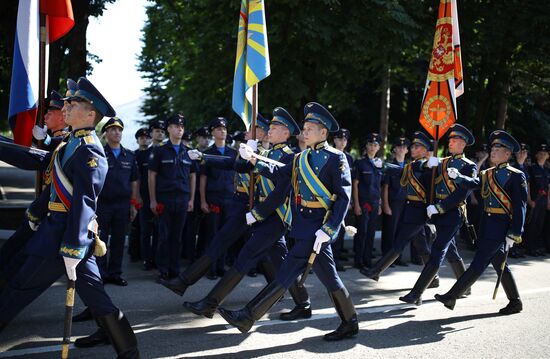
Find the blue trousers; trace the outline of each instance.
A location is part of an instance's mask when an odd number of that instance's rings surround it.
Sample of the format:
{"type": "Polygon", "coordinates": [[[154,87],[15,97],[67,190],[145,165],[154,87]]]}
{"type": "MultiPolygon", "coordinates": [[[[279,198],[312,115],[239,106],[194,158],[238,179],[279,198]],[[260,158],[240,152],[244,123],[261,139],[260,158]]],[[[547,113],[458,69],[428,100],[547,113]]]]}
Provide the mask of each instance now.
{"type": "Polygon", "coordinates": [[[107,255],[103,257],[98,258],[97,261],[101,274],[103,278],[111,277],[114,278],[120,277],[122,273],[122,265],[124,250],[125,239],[129,222],[129,199],[110,203],[99,201],[97,212],[98,215],[97,220],[99,226],[100,236],[101,240],[107,244],[108,248],[107,255]]]}
{"type": "MultiPolygon", "coordinates": [[[[212,212],[206,215],[204,219],[206,226],[204,235],[208,246],[216,234],[230,218],[230,214],[233,209],[233,199],[222,199],[210,200],[207,197],[207,201],[210,206],[215,206],[219,209],[219,213],[212,212]]],[[[213,260],[211,271],[214,272],[223,272],[225,263],[226,252],[222,252],[214,262],[213,260]]]]}
{"type": "Polygon", "coordinates": [[[245,243],[238,256],[234,266],[237,271],[244,275],[251,269],[256,267],[257,263],[268,255],[276,268],[279,268],[285,257],[288,252],[284,238],[286,230],[279,216],[275,213],[270,216],[262,222],[257,222],[252,226],[250,238],[245,243]]]}
{"type": "Polygon", "coordinates": [[[422,256],[426,256],[430,254],[430,249],[427,242],[425,235],[425,223],[400,223],[397,229],[397,232],[393,244],[393,248],[396,252],[401,253],[404,249],[408,243],[412,241],[412,245],[416,248],[418,255],[422,256]]]}
{"type": "Polygon", "coordinates": [[[227,252],[228,248],[240,239],[244,235],[248,232],[249,226],[247,225],[245,216],[248,210],[247,204],[241,201],[234,200],[232,203],[228,218],[224,225],[218,230],[206,248],[205,253],[213,262],[215,261],[227,252]]]}
{"type": "MultiPolygon", "coordinates": [[[[295,279],[304,272],[316,238],[313,235],[310,239],[296,239],[295,243],[282,263],[277,273],[276,281],[283,287],[288,289],[295,279]]],[[[336,270],[335,264],[330,243],[325,243],[317,256],[313,266],[313,270],[319,279],[330,293],[344,287],[344,286],[336,270]]]]}
{"type": "Polygon", "coordinates": [[[180,270],[180,264],[181,242],[182,234],[187,214],[189,195],[166,196],[160,193],[156,202],[164,204],[164,210],[160,215],[158,221],[159,241],[156,256],[156,264],[161,274],[177,275],[180,270]]]}
{"type": "MultiPolygon", "coordinates": [[[[435,220],[436,230],[436,237],[434,243],[432,244],[429,264],[432,266],[440,267],[445,257],[451,262],[457,261],[461,261],[462,259],[458,251],[456,244],[455,237],[462,225],[462,218],[457,216],[457,220],[451,221],[445,221],[445,224],[441,224],[442,221],[438,218],[435,220]]],[[[447,214],[443,214],[444,217],[447,214]]]]}
{"type": "MultiPolygon", "coordinates": [[[[509,220],[498,215],[487,216],[487,214],[484,214],[481,220],[480,229],[480,237],[478,241],[478,247],[473,259],[468,269],[480,275],[483,273],[490,263],[492,263],[497,273],[500,272],[500,267],[504,258],[504,249],[505,239],[509,226],[509,220]]],[[[507,264],[504,270],[510,272],[507,264]]]]}
{"type": "Polygon", "coordinates": [[[364,209],[362,215],[358,217],[358,231],[354,238],[355,265],[360,266],[365,265],[369,267],[371,266],[374,240],[376,227],[376,223],[378,218],[378,203],[374,203],[370,212],[364,209]]]}
{"type": "Polygon", "coordinates": [[[158,227],[153,214],[150,208],[150,202],[144,202],[143,207],[139,210],[140,230],[140,251],[141,257],[143,261],[152,262],[155,258],[158,245],[158,227]]]}

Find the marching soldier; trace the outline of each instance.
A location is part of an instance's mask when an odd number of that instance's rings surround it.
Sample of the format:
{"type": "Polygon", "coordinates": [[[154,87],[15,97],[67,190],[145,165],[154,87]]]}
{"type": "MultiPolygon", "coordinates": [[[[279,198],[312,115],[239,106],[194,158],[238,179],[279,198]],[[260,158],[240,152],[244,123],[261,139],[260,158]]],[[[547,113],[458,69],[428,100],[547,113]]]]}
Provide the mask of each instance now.
{"type": "Polygon", "coordinates": [[[103,189],[98,198],[98,221],[101,240],[107,244],[109,248],[107,255],[97,259],[104,283],[109,283],[121,286],[128,286],[127,280],[121,277],[125,238],[129,223],[137,216],[138,198],[138,169],[134,153],[120,144],[124,127],[123,121],[115,116],[106,122],[102,129],[107,142],[104,148],[108,164],[108,170],[103,189]]]}
{"type": "MultiPolygon", "coordinates": [[[[63,105],[62,96],[55,90],[51,92],[50,98],[47,104],[46,114],[44,116],[44,127],[42,127],[35,125],[32,132],[35,139],[43,141],[43,146],[40,148],[49,151],[53,151],[61,141],[68,133],[62,112],[63,105]]],[[[73,80],[69,79],[68,84],[74,88],[75,84],[73,80]]]]}
{"type": "Polygon", "coordinates": [[[190,149],[181,143],[184,132],[185,120],[182,115],[177,114],[170,117],[167,121],[167,130],[169,137],[166,145],[154,147],[149,158],[148,179],[151,212],[159,218],[158,222],[159,240],[156,256],[156,264],[160,272],[159,279],[166,280],[177,276],[180,268],[181,239],[187,211],[193,211],[195,191],[196,165],[189,157],[188,153],[190,149]]]}
{"type": "Polygon", "coordinates": [[[78,89],[74,95],[64,99],[65,122],[72,128],[71,134],[54,153],[31,151],[15,149],[12,154],[3,149],[1,154],[13,160],[14,164],[27,169],[42,169],[46,166],[52,166],[52,180],[56,185],[52,187],[47,216],[42,221],[37,231],[26,246],[24,262],[0,296],[0,331],[4,328],[14,317],[60,277],[65,271],[70,280],[76,280],[76,292],[90,308],[100,326],[107,334],[119,357],[130,358],[138,358],[137,340],[127,319],[118,308],[114,305],[104,289],[94,255],[94,237],[88,229],[95,217],[97,195],[102,189],[107,172],[107,161],[99,140],[94,131],[94,127],[104,115],[115,116],[115,111],[93,85],[85,77],[78,80],[78,89]]]}
{"type": "Polygon", "coordinates": [[[523,173],[509,165],[512,154],[518,152],[520,148],[516,140],[506,132],[497,129],[490,136],[489,141],[491,145],[491,161],[495,166],[481,172],[479,177],[474,178],[463,175],[457,168],[447,167],[448,175],[454,182],[458,186],[466,188],[480,188],[482,193],[484,210],[478,246],[475,256],[467,271],[462,275],[448,292],[442,295],[436,294],[435,298],[450,309],[454,309],[456,301],[466,290],[470,288],[481,275],[491,262],[494,268],[502,277],[502,285],[509,300],[509,304],[498,312],[505,315],[519,313],[523,307],[515,281],[507,264],[501,274],[501,264],[505,258],[505,254],[515,243],[520,243],[526,213],[527,191],[527,183],[523,173]]]}
{"type": "MultiPolygon", "coordinates": [[[[305,269],[308,256],[312,250],[318,253],[313,269],[328,291],[342,322],[336,330],[323,336],[325,340],[333,341],[355,336],[358,332],[358,322],[357,315],[349,293],[337,274],[331,249],[330,242],[335,240],[349,206],[351,190],[351,178],[347,160],[344,154],[328,145],[327,140],[329,132],[336,132],[340,126],[324,107],[316,103],[308,103],[304,109],[305,116],[303,128],[304,140],[309,148],[294,157],[293,164],[273,169],[278,186],[286,186],[285,181],[290,182],[293,189],[290,200],[292,223],[290,234],[297,241],[283,262],[274,281],[269,284],[242,309],[233,312],[220,307],[219,311],[226,321],[244,333],[250,330],[255,321],[261,318],[282,296],[287,289],[305,269]]],[[[271,204],[273,209],[284,203],[289,192],[275,190],[272,195],[277,194],[279,198],[271,204]]],[[[263,167],[260,173],[271,176],[270,167],[258,162],[256,166],[263,167]]],[[[267,215],[258,211],[263,217],[267,215]]]]}
{"type": "MultiPolygon", "coordinates": [[[[235,264],[212,289],[205,298],[197,302],[185,302],[184,306],[194,313],[211,318],[218,307],[229,293],[235,288],[244,276],[261,261],[270,261],[272,266],[278,269],[288,252],[284,237],[287,225],[289,205],[282,205],[265,218],[255,209],[245,215],[247,224],[252,226],[250,238],[246,241],[237,258],[235,264]]],[[[279,107],[274,110],[268,133],[269,142],[273,147],[264,155],[272,160],[287,164],[292,162],[294,155],[287,142],[291,135],[294,136],[300,132],[298,125],[285,109],[279,107]]],[[[308,294],[305,288],[294,283],[288,288],[297,306],[290,312],[281,314],[280,319],[285,320],[292,320],[311,317],[311,308],[308,294]]],[[[276,181],[261,175],[259,180],[260,184],[256,193],[258,204],[271,201],[270,195],[277,185],[276,181]]],[[[250,159],[246,151],[240,155],[245,159],[250,159]]],[[[288,183],[283,191],[288,193],[290,189],[288,183]]],[[[269,278],[271,282],[275,278],[269,278]]],[[[269,276],[274,274],[265,273],[269,276]]]]}
{"type": "MultiPolygon", "coordinates": [[[[207,244],[213,238],[216,233],[225,223],[228,220],[231,209],[232,198],[234,191],[234,181],[235,171],[232,169],[221,169],[210,166],[201,166],[200,181],[200,209],[206,216],[204,220],[206,233],[204,233],[207,244]]],[[[212,135],[214,139],[214,144],[204,151],[204,154],[230,157],[233,162],[237,156],[237,151],[226,146],[227,128],[227,120],[220,116],[209,123],[209,131],[212,135]]],[[[225,252],[212,265],[208,278],[215,279],[219,276],[222,277],[224,273],[225,259],[225,252]]]]}
{"type": "Polygon", "coordinates": [[[544,255],[543,249],[545,245],[544,234],[544,225],[547,209],[550,208],[550,173],[545,164],[549,157],[548,146],[543,143],[538,146],[536,153],[536,162],[529,167],[530,191],[531,198],[529,205],[532,213],[529,214],[529,222],[526,227],[526,253],[531,256],[540,256],[544,255]]]}
{"type": "MultiPolygon", "coordinates": [[[[448,149],[451,155],[440,160],[432,156],[427,162],[427,168],[437,167],[437,175],[435,179],[435,204],[430,204],[426,209],[427,216],[431,219],[436,228],[436,238],[431,247],[430,257],[412,290],[399,300],[418,305],[422,304],[421,295],[436,277],[443,260],[446,257],[457,279],[465,272],[465,267],[456,247],[455,236],[463,224],[465,201],[470,192],[467,188],[458,187],[447,177],[447,168],[451,167],[456,168],[463,174],[470,177],[476,177],[476,164],[464,157],[464,147],[474,144],[474,137],[466,127],[455,123],[450,127],[448,149]]],[[[426,175],[431,175],[431,171],[426,171],[426,175]]]]}
{"type": "Polygon", "coordinates": [[[365,157],[356,161],[355,163],[353,183],[353,194],[354,212],[357,217],[358,225],[358,231],[354,239],[355,263],[355,267],[359,269],[372,266],[372,259],[374,239],[377,221],[378,217],[381,213],[381,184],[383,173],[382,171],[383,163],[380,158],[375,157],[380,148],[381,139],[379,134],[375,133],[371,133],[367,135],[366,153],[365,157]]]}

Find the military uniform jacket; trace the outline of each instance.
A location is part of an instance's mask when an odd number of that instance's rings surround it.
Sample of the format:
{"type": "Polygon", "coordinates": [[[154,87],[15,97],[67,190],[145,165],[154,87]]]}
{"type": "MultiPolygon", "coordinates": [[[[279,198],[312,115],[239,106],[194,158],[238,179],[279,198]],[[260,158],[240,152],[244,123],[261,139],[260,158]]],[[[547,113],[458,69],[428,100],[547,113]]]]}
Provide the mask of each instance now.
{"type": "MultiPolygon", "coordinates": [[[[218,203],[224,200],[232,197],[235,191],[235,180],[234,182],[235,173],[234,169],[230,167],[228,168],[222,168],[214,166],[208,166],[204,164],[200,166],[200,174],[207,176],[206,191],[206,197],[209,202],[218,203]]],[[[225,148],[223,156],[230,158],[225,160],[234,163],[237,156],[237,151],[225,145],[225,148]]],[[[213,145],[204,151],[204,154],[211,155],[222,156],[222,153],[213,145]]]]}
{"type": "MultiPolygon", "coordinates": [[[[375,167],[373,161],[367,157],[362,158],[362,159],[355,161],[354,177],[353,179],[358,181],[358,196],[361,207],[377,205],[380,203],[381,193],[381,184],[383,176],[383,172],[381,168],[375,167]]],[[[377,211],[377,208],[373,209],[377,211]]]]}
{"type": "Polygon", "coordinates": [[[343,152],[339,151],[332,147],[326,142],[322,142],[295,155],[291,164],[281,167],[271,167],[260,161],[256,164],[261,174],[277,179],[277,187],[271,194],[273,200],[268,203],[264,202],[256,206],[255,212],[265,218],[285,201],[288,195],[284,190],[290,182],[292,188],[289,200],[292,218],[290,236],[297,239],[310,239],[315,237],[315,232],[321,229],[334,240],[348,210],[351,194],[351,178],[349,165],[343,152]],[[328,193],[313,193],[311,187],[324,186],[328,193]],[[322,200],[327,202],[329,210],[320,205],[322,200]],[[315,179],[306,174],[308,170],[314,173],[315,179]]]}
{"type": "Polygon", "coordinates": [[[140,190],[140,195],[145,204],[149,202],[148,180],[149,158],[152,150],[152,146],[144,150],[136,150],[135,153],[136,160],[138,172],[138,176],[140,181],[139,192],[140,190]]]}
{"type": "Polygon", "coordinates": [[[74,130],[71,134],[55,152],[37,151],[26,151],[22,149],[1,149],[0,154],[0,159],[4,160],[6,156],[12,159],[9,163],[22,169],[37,170],[44,170],[52,165],[57,155],[64,174],[53,175],[50,194],[48,215],[26,247],[26,253],[44,257],[54,257],[60,254],[67,257],[84,258],[93,243],[93,237],[89,235],[88,226],[95,217],[97,198],[103,187],[107,172],[107,163],[103,149],[93,129],[74,130]],[[61,175],[65,181],[72,185],[72,194],[68,193],[62,181],[58,180],[61,175]],[[67,203],[71,204],[66,208],[67,203]]]}
{"type": "Polygon", "coordinates": [[[426,169],[425,165],[426,159],[419,159],[406,164],[401,172],[400,183],[406,196],[405,205],[401,219],[404,223],[423,224],[427,221],[426,206],[427,192],[426,190],[430,185],[426,183],[427,177],[425,173],[430,171],[426,169]]]}
{"type": "MultiPolygon", "coordinates": [[[[389,202],[404,202],[407,197],[407,193],[405,188],[401,186],[401,173],[398,171],[386,171],[383,178],[382,183],[388,185],[388,196],[389,202]]],[[[391,164],[401,167],[401,165],[394,159],[391,164]]],[[[403,163],[403,169],[405,164],[403,163]]]]}
{"type": "Polygon", "coordinates": [[[108,163],[108,170],[104,186],[99,198],[100,201],[117,202],[126,202],[128,205],[132,192],[131,183],[138,180],[138,169],[136,159],[133,152],[121,146],[120,149],[121,151],[117,159],[108,145],[104,145],[104,150],[108,163]]]}
{"type": "Polygon", "coordinates": [[[530,189],[531,197],[533,200],[539,197],[543,197],[547,196],[548,192],[548,188],[550,177],[548,168],[538,165],[538,163],[534,163],[529,167],[530,189]]]}
{"type": "Polygon", "coordinates": [[[169,140],[168,142],[160,146],[153,148],[149,160],[149,170],[153,171],[157,173],[156,180],[156,187],[157,195],[164,194],[184,195],[190,193],[190,173],[197,173],[197,164],[190,159],[188,154],[189,148],[181,143],[179,146],[179,154],[173,147],[169,140]]]}
{"type": "Polygon", "coordinates": [[[493,225],[498,225],[501,223],[509,224],[508,234],[519,238],[523,232],[523,229],[527,207],[527,184],[525,176],[523,172],[511,166],[507,162],[498,166],[490,168],[481,172],[479,177],[475,178],[471,178],[466,176],[460,176],[459,186],[463,188],[469,189],[480,188],[483,202],[485,221],[493,225]]]}

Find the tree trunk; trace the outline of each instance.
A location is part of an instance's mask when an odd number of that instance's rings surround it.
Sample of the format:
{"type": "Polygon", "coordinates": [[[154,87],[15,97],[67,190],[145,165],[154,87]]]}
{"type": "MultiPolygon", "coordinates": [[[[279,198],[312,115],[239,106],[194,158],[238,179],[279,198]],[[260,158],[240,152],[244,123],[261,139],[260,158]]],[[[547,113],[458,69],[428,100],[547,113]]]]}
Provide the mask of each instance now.
{"type": "Polygon", "coordinates": [[[391,93],[390,89],[391,85],[391,69],[389,66],[385,71],[385,75],[382,80],[381,96],[380,107],[380,130],[379,130],[382,142],[381,143],[380,150],[378,154],[379,156],[384,153],[384,146],[387,141],[389,122],[390,99],[391,93]]]}
{"type": "Polygon", "coordinates": [[[507,116],[508,101],[508,97],[510,90],[510,86],[509,82],[503,85],[503,89],[499,92],[497,108],[496,127],[498,129],[504,129],[507,116]]]}

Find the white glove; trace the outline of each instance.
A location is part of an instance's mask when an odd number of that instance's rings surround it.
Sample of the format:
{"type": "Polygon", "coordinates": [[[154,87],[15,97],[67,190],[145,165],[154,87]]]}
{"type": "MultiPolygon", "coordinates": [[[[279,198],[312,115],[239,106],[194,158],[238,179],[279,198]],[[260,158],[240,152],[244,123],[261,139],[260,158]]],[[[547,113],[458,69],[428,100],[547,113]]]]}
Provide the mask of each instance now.
{"type": "Polygon", "coordinates": [[[505,247],[505,251],[507,251],[511,249],[515,243],[514,239],[511,238],[507,236],[505,239],[506,240],[505,247]]]}
{"type": "Polygon", "coordinates": [[[330,238],[325,232],[320,229],[315,232],[316,238],[313,248],[314,251],[319,255],[322,245],[330,240],[330,238]]]}
{"type": "Polygon", "coordinates": [[[247,225],[251,225],[256,222],[257,222],[256,218],[253,216],[251,212],[247,212],[246,215],[246,219],[247,225]]]}
{"type": "Polygon", "coordinates": [[[439,164],[439,158],[435,156],[431,156],[428,160],[427,162],[427,166],[428,168],[432,168],[438,166],[439,164]]]}
{"type": "Polygon", "coordinates": [[[374,166],[377,168],[382,168],[383,166],[383,161],[379,158],[375,158],[373,161],[374,166]]]}
{"type": "Polygon", "coordinates": [[[47,126],[46,128],[45,124],[43,128],[37,125],[35,125],[32,130],[33,137],[37,140],[44,140],[47,136],[47,126]]]}
{"type": "Polygon", "coordinates": [[[438,214],[439,212],[435,205],[429,205],[426,209],[428,218],[431,218],[433,214],[438,214]]]}
{"type": "Polygon", "coordinates": [[[30,226],[31,230],[36,232],[38,230],[40,223],[36,223],[29,220],[28,222],[29,224],[29,228],[30,226]]]}
{"type": "Polygon", "coordinates": [[[63,257],[64,262],[68,278],[71,280],[76,281],[77,277],[76,272],[76,268],[79,263],[82,260],[80,259],[65,257],[63,257]]]}
{"type": "Polygon", "coordinates": [[[249,161],[252,157],[252,153],[253,155],[254,151],[249,145],[240,143],[240,146],[239,151],[240,157],[247,161],[249,161]]]}
{"type": "Polygon", "coordinates": [[[447,170],[449,178],[453,179],[453,180],[458,178],[460,173],[459,174],[459,170],[457,168],[449,167],[447,170]]]}
{"type": "Polygon", "coordinates": [[[249,140],[248,140],[246,144],[248,146],[253,149],[251,150],[254,152],[258,151],[257,150],[257,142],[259,141],[255,140],[251,140],[253,139],[249,140]]]}
{"type": "Polygon", "coordinates": [[[430,230],[430,231],[432,235],[436,234],[436,226],[434,224],[428,223],[427,225],[430,230]]]}
{"type": "Polygon", "coordinates": [[[188,151],[188,154],[191,160],[201,160],[203,156],[201,152],[199,150],[193,149],[188,151]]]}

